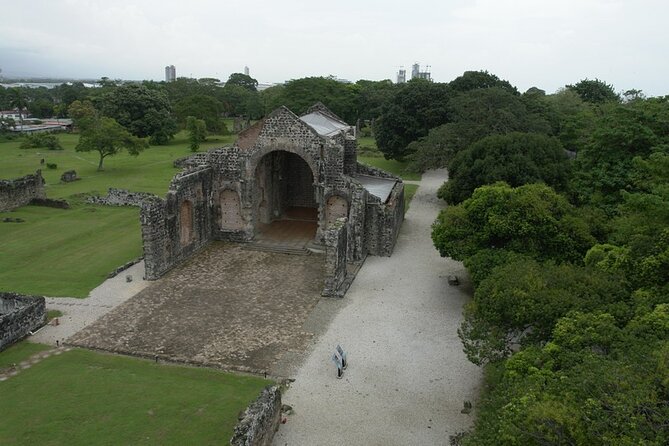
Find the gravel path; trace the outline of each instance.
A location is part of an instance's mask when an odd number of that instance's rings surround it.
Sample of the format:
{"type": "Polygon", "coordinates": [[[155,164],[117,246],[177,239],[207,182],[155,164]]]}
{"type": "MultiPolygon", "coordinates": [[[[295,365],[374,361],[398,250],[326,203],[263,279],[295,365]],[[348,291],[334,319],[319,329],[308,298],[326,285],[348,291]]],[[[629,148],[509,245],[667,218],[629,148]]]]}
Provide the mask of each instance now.
{"type": "Polygon", "coordinates": [[[30,341],[52,345],[55,345],[57,340],[61,343],[119,305],[127,300],[149,285],[150,282],[143,280],[145,262],[141,261],[113,278],[107,280],[93,290],[87,298],[47,297],[46,302],[47,310],[60,310],[63,314],[59,319],[59,325],[47,325],[30,337],[30,341]],[[134,281],[126,283],[126,276],[132,275],[134,281]]]}
{"type": "Polygon", "coordinates": [[[467,361],[457,334],[463,304],[469,299],[470,288],[466,281],[459,287],[449,287],[446,276],[454,273],[464,280],[466,274],[461,263],[439,257],[430,240],[430,227],[443,203],[436,198],[436,189],[448,178],[445,169],[425,173],[413,199],[392,258],[368,257],[344,299],[347,303],[341,308],[295,375],[295,381],[284,395],[284,403],[293,406],[294,412],[275,435],[274,445],[448,445],[449,436],[470,427],[473,416],[460,413],[465,400],[475,402],[481,380],[481,370],[467,361]],[[348,352],[349,366],[342,379],[338,379],[330,358],[337,343],[348,352]]]}

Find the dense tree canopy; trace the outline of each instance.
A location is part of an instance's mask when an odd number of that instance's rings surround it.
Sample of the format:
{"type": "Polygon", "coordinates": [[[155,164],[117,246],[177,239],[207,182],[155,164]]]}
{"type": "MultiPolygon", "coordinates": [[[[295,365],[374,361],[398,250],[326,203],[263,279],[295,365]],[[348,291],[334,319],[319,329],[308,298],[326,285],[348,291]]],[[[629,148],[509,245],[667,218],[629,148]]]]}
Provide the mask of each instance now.
{"type": "Polygon", "coordinates": [[[428,135],[430,129],[449,122],[449,114],[448,104],[450,93],[449,85],[438,83],[433,83],[426,80],[416,79],[400,86],[391,99],[383,108],[374,128],[377,145],[387,159],[402,159],[411,153],[408,148],[409,144],[421,137],[428,135]]]}
{"type": "Polygon", "coordinates": [[[457,154],[449,165],[449,181],[445,183],[439,191],[439,197],[451,204],[457,204],[468,198],[477,187],[503,181],[514,187],[530,183],[544,182],[557,190],[565,190],[569,177],[569,162],[559,141],[555,138],[540,134],[514,132],[501,135],[490,136],[482,139],[457,154]]]}
{"type": "Polygon", "coordinates": [[[527,255],[539,260],[556,259],[554,260],[580,262],[587,251],[595,242],[585,222],[568,202],[549,187],[542,184],[530,184],[514,188],[503,182],[476,189],[471,197],[457,206],[450,206],[440,213],[433,227],[432,237],[436,247],[443,256],[448,256],[458,260],[464,260],[482,249],[504,249],[527,255]]]}
{"type": "Polygon", "coordinates": [[[517,89],[508,82],[487,71],[466,71],[464,74],[451,81],[449,85],[453,91],[460,92],[464,92],[478,89],[493,88],[499,88],[507,91],[512,94],[519,94],[517,89]]]}
{"type": "Polygon", "coordinates": [[[412,142],[407,149],[414,170],[421,171],[431,168],[448,166],[455,155],[477,141],[487,136],[517,131],[547,133],[551,131],[549,122],[540,112],[530,110],[527,105],[532,102],[499,87],[491,87],[465,91],[453,97],[449,102],[450,122],[430,130],[427,136],[412,142]]]}
{"type": "Polygon", "coordinates": [[[615,92],[614,87],[601,80],[597,79],[592,80],[588,79],[584,79],[573,85],[567,85],[566,88],[575,91],[584,101],[592,103],[616,102],[620,101],[620,96],[615,92]]]}
{"type": "Polygon", "coordinates": [[[177,130],[176,122],[172,114],[172,108],[167,96],[163,91],[149,88],[145,85],[133,84],[124,84],[104,87],[93,96],[93,102],[102,115],[112,118],[139,138],[149,137],[152,144],[165,144],[173,137],[177,130]]]}

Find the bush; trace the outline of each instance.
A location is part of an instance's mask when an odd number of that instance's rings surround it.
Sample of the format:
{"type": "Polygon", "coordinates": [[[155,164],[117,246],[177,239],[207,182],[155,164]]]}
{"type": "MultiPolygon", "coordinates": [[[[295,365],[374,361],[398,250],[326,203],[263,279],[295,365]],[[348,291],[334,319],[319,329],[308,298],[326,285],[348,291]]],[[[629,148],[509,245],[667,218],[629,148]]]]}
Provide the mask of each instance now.
{"type": "Polygon", "coordinates": [[[41,148],[42,147],[46,148],[49,150],[63,150],[63,148],[60,143],[60,142],[56,136],[52,134],[42,133],[36,133],[27,135],[25,140],[20,146],[21,149],[41,148]]]}
{"type": "Polygon", "coordinates": [[[55,163],[46,163],[47,168],[50,169],[55,169],[53,170],[57,169],[57,164],[55,163]]]}

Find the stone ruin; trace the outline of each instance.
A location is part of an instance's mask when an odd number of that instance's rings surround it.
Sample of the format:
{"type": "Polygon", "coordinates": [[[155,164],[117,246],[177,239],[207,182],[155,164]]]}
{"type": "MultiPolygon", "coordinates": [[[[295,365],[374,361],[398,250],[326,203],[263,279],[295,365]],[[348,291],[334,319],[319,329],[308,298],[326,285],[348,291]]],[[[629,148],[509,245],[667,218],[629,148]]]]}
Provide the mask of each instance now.
{"type": "Polygon", "coordinates": [[[46,323],[46,313],[45,298],[38,296],[28,296],[15,293],[0,292],[0,351],[23,338],[46,323]]]}
{"type": "Polygon", "coordinates": [[[214,240],[251,243],[276,229],[277,234],[309,230],[310,246],[316,251],[325,250],[326,273],[324,295],[342,296],[350,282],[347,265],[360,265],[367,255],[391,256],[404,215],[404,188],[401,179],[388,173],[357,162],[357,142],[355,130],[319,102],[299,117],[286,108],[281,107],[239,134],[236,144],[196,155],[178,163],[185,168],[173,178],[165,198],[152,197],[142,201],[141,218],[146,276],[149,280],[156,279],[209,243],[214,240]]]}
{"type": "Polygon", "coordinates": [[[41,170],[37,170],[35,174],[30,174],[23,177],[12,180],[0,180],[0,212],[6,212],[28,204],[35,199],[41,199],[46,198],[44,187],[45,182],[41,174],[41,170]]]}

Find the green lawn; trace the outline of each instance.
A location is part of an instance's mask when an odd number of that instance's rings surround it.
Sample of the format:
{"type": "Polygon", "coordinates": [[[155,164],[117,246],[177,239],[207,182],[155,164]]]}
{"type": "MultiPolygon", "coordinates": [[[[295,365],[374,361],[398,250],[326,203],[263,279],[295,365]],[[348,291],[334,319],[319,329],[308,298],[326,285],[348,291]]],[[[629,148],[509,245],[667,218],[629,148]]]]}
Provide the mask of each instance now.
{"type": "Polygon", "coordinates": [[[32,343],[25,341],[13,345],[0,352],[0,369],[10,367],[27,359],[34,354],[51,348],[50,346],[42,344],[32,343]]]}
{"type": "Polygon", "coordinates": [[[400,177],[405,180],[413,180],[418,181],[422,178],[420,173],[406,171],[409,162],[402,162],[394,160],[388,160],[384,158],[382,153],[378,149],[374,137],[359,137],[358,142],[359,152],[358,161],[371,166],[382,169],[400,177]]]}
{"type": "Polygon", "coordinates": [[[13,291],[21,293],[54,296],[86,297],[90,291],[101,283],[112,270],[141,255],[142,249],[138,207],[120,207],[94,206],[73,202],[73,207],[66,210],[34,206],[25,206],[10,213],[0,213],[0,220],[6,216],[24,218],[24,223],[0,223],[0,290],[13,291]]]}
{"type": "MultiPolygon", "coordinates": [[[[146,150],[137,157],[133,157],[124,152],[105,160],[105,171],[97,172],[97,153],[79,153],[74,150],[79,135],[67,134],[58,135],[65,150],[51,151],[40,149],[19,150],[20,141],[0,142],[0,178],[16,178],[32,172],[41,167],[40,160],[59,165],[57,170],[43,169],[47,194],[50,198],[67,198],[73,206],[70,210],[63,210],[27,205],[10,213],[0,213],[0,220],[4,217],[23,218],[25,223],[0,223],[0,290],[14,291],[22,293],[55,296],[86,297],[91,290],[101,283],[113,269],[141,255],[142,250],[138,208],[121,208],[86,205],[77,193],[105,193],[109,187],[125,188],[130,190],[151,192],[162,196],[166,193],[171,179],[178,170],[172,166],[173,160],[191,154],[183,131],[167,146],[155,146],[146,150]],[[60,174],[73,168],[82,179],[72,183],[60,184],[60,174]]],[[[201,151],[233,142],[234,136],[212,137],[201,146],[201,151]]]]}
{"type": "MultiPolygon", "coordinates": [[[[104,160],[104,172],[97,172],[98,156],[97,152],[76,152],[74,148],[78,140],[78,134],[62,134],[58,136],[65,150],[59,151],[51,151],[44,149],[19,149],[20,141],[15,141],[0,143],[0,178],[5,179],[17,178],[41,169],[46,182],[47,195],[51,198],[66,198],[77,193],[105,193],[109,187],[123,188],[133,191],[141,191],[164,195],[171,179],[178,170],[171,165],[174,160],[191,154],[185,132],[180,132],[167,146],[152,146],[136,157],[130,156],[125,151],[104,160]],[[74,169],[82,180],[70,183],[59,183],[62,173],[74,169]],[[57,170],[47,169],[46,163],[58,164],[57,170]],[[40,165],[41,159],[45,160],[45,166],[40,165]]],[[[200,152],[232,143],[237,136],[218,136],[212,135],[201,145],[200,152]]]]}
{"type": "MultiPolygon", "coordinates": [[[[0,445],[217,445],[228,444],[239,412],[249,404],[269,382],[260,378],[234,375],[209,369],[161,365],[139,359],[108,355],[81,350],[75,350],[56,356],[52,356],[0,384],[0,445]]],[[[6,352],[0,354],[1,362],[6,352]]]]}

